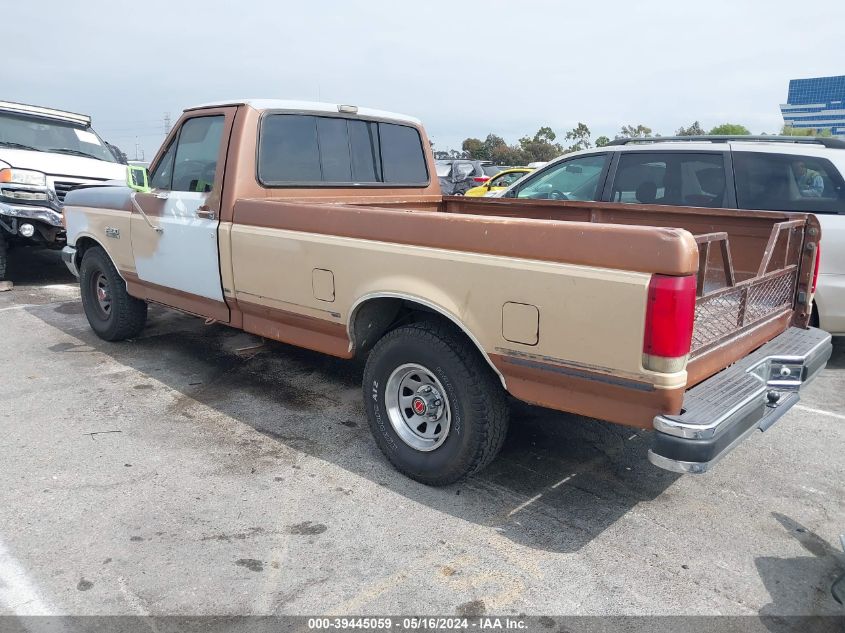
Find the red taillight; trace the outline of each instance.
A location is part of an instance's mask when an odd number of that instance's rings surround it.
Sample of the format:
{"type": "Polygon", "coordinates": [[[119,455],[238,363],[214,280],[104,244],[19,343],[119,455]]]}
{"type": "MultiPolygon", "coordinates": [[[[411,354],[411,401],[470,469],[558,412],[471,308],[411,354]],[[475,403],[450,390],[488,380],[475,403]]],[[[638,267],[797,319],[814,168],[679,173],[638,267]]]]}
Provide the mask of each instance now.
{"type": "Polygon", "coordinates": [[[811,293],[815,293],[819,274],[820,267],[821,253],[821,247],[820,243],[817,243],[817,249],[812,281],[811,288],[811,293]]]}
{"type": "Polygon", "coordinates": [[[678,371],[683,368],[686,355],[690,352],[694,321],[696,297],[696,281],[694,275],[675,277],[676,276],[653,275],[649,284],[647,302],[643,348],[643,361],[646,368],[658,371],[678,371]],[[679,362],[667,362],[667,359],[677,359],[679,362]]]}
{"type": "Polygon", "coordinates": [[[475,177],[474,176],[473,181],[477,183],[483,183],[487,182],[490,178],[485,176],[481,177],[475,177]]]}

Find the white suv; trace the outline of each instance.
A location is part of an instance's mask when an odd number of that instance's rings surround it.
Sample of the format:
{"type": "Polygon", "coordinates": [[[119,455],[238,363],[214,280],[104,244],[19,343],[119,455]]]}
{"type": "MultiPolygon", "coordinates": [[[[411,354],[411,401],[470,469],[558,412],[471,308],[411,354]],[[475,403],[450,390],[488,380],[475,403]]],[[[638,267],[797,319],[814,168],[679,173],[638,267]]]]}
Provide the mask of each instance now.
{"type": "Polygon", "coordinates": [[[522,179],[495,197],[589,200],[638,204],[710,207],[809,212],[816,214],[822,226],[822,240],[820,272],[815,299],[814,318],[822,328],[836,335],[845,335],[845,169],[845,140],[831,138],[758,136],[752,137],[703,136],[616,140],[608,146],[567,154],[522,179]]]}

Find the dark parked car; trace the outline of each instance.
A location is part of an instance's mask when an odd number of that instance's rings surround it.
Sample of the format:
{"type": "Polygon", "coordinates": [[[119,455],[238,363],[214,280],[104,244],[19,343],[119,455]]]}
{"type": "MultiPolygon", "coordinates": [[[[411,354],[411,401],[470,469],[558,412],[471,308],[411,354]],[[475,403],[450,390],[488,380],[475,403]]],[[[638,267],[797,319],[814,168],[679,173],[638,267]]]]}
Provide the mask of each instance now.
{"type": "Polygon", "coordinates": [[[506,167],[494,165],[491,161],[484,161],[460,159],[436,160],[436,168],[443,195],[464,195],[467,190],[482,184],[506,167]]]}

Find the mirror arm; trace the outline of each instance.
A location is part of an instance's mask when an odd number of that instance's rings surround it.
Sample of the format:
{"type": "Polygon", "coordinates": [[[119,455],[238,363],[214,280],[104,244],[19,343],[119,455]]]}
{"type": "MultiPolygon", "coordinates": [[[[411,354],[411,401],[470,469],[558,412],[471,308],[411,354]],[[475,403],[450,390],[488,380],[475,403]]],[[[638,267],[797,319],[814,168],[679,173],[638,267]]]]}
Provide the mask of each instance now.
{"type": "Polygon", "coordinates": [[[149,226],[149,227],[153,229],[156,233],[161,234],[163,233],[163,229],[159,226],[154,225],[138,202],[135,200],[136,192],[132,192],[130,195],[130,199],[134,207],[144,219],[149,226]]]}

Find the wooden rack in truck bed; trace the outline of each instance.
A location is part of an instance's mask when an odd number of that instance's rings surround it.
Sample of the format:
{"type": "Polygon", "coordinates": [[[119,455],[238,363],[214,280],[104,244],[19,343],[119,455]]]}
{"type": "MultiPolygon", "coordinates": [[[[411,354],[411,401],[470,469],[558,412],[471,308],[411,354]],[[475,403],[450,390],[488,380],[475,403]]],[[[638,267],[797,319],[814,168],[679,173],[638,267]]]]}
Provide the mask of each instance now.
{"type": "Polygon", "coordinates": [[[509,413],[505,393],[535,404],[656,431],[650,456],[655,465],[681,472],[703,472],[754,429],[766,429],[797,401],[799,391],[825,364],[832,348],[828,334],[808,327],[820,231],[813,215],[567,201],[442,198],[422,125],[409,117],[345,106],[282,102],[232,102],[187,110],[146,173],[135,174],[128,185],[73,190],[66,199],[67,263],[80,276],[83,304],[93,330],[108,341],[133,337],[144,325],[147,302],[159,303],[260,335],[341,357],[367,356],[363,392],[369,422],[379,447],[400,471],[424,483],[444,485],[479,469],[495,456],[504,441],[509,413]]]}

